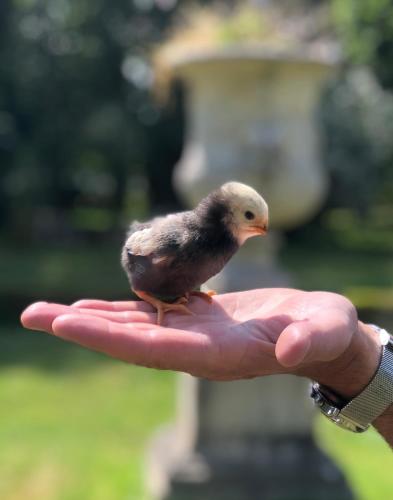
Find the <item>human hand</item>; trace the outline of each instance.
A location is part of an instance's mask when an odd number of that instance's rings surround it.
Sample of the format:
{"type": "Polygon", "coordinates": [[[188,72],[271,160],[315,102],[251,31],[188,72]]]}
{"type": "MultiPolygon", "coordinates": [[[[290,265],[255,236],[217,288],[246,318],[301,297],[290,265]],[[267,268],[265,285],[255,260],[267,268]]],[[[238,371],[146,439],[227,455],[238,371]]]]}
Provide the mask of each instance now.
{"type": "Polygon", "coordinates": [[[166,326],[156,326],[156,315],[148,304],[141,302],[109,302],[94,300],[82,300],[70,306],[58,304],[38,303],[27,308],[20,319],[26,328],[45,331],[121,360],[149,367],[182,371],[200,377],[218,380],[232,380],[281,373],[292,373],[312,378],[328,386],[345,396],[352,397],[368,383],[378,364],[380,348],[374,332],[358,322],[355,307],[341,295],[324,292],[306,292],[290,289],[260,289],[214,296],[212,306],[197,298],[191,299],[189,304],[193,317],[169,312],[165,317],[166,326]]]}

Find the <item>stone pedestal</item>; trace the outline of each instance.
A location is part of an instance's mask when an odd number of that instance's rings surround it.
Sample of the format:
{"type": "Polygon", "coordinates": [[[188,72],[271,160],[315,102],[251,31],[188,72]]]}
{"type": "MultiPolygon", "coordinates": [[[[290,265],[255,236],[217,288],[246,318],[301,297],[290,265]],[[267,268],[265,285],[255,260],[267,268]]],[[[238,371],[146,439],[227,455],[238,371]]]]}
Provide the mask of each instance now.
{"type": "MultiPolygon", "coordinates": [[[[278,58],[268,53],[236,51],[201,55],[174,61],[174,69],[188,86],[188,133],[184,154],[175,172],[175,185],[190,205],[194,205],[212,189],[229,180],[239,180],[250,184],[266,198],[270,208],[272,231],[267,238],[254,238],[246,243],[221,274],[210,281],[207,285],[220,292],[265,287],[290,285],[290,278],[276,263],[281,228],[295,227],[308,219],[321,204],[327,187],[325,175],[318,158],[318,137],[313,115],[321,83],[332,68],[330,64],[305,58],[278,58]]],[[[315,445],[312,435],[313,409],[308,394],[308,381],[284,375],[245,381],[215,383],[180,375],[178,419],[174,427],[160,433],[154,441],[149,453],[149,487],[154,499],[179,500],[344,500],[353,498],[340,471],[315,445]]]]}
{"type": "Polygon", "coordinates": [[[148,455],[149,487],[153,498],[169,500],[326,500],[351,500],[353,497],[341,472],[317,447],[310,433],[309,425],[313,409],[310,401],[302,396],[293,408],[288,409],[288,401],[293,401],[293,394],[301,395],[300,387],[305,388],[307,382],[288,376],[279,376],[263,379],[225,383],[206,382],[184,374],[179,381],[179,397],[178,420],[173,427],[161,430],[153,441],[148,455]]]}
{"type": "Polygon", "coordinates": [[[231,455],[230,450],[223,455],[202,449],[186,456],[181,460],[173,460],[168,453],[172,444],[171,432],[167,431],[154,442],[156,459],[166,466],[161,472],[172,479],[164,489],[155,491],[154,498],[164,498],[168,500],[333,500],[354,500],[342,474],[322,452],[318,449],[310,438],[272,438],[249,444],[247,453],[231,455]]]}

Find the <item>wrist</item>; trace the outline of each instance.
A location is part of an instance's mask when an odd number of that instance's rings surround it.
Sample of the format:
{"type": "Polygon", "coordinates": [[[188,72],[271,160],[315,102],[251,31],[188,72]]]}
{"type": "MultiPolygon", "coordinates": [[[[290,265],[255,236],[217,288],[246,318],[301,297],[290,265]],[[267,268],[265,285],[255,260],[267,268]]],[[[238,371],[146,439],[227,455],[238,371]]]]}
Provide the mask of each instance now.
{"type": "Polygon", "coordinates": [[[335,393],[340,399],[349,400],[355,397],[362,392],[369,383],[375,374],[380,364],[382,349],[379,336],[373,328],[359,321],[357,330],[355,331],[347,348],[336,360],[326,363],[320,364],[310,371],[315,371],[315,375],[311,374],[310,378],[315,380],[335,393]]]}
{"type": "Polygon", "coordinates": [[[393,384],[392,377],[393,373],[392,344],[391,338],[383,329],[366,325],[359,321],[357,330],[352,336],[350,344],[344,353],[340,356],[325,369],[315,370],[317,376],[310,376],[325,387],[321,388],[318,384],[313,384],[311,395],[323,414],[342,428],[355,432],[365,432],[371,423],[393,448],[393,432],[392,428],[393,416],[393,384]]]}

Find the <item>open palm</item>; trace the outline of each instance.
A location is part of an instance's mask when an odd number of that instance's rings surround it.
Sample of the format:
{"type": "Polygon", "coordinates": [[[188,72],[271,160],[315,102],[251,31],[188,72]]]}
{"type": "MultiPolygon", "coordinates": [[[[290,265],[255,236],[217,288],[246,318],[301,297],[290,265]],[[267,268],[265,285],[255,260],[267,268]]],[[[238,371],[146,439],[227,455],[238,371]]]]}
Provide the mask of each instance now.
{"type": "Polygon", "coordinates": [[[353,305],[342,296],[325,292],[306,292],[290,289],[259,289],[215,296],[211,305],[198,298],[191,299],[189,306],[194,315],[190,316],[170,312],[165,315],[165,326],[156,326],[156,315],[149,304],[134,301],[110,302],[95,300],[82,300],[70,306],[40,302],[29,307],[22,313],[21,321],[26,328],[45,331],[121,360],[150,367],[183,371],[197,376],[218,380],[228,380],[276,373],[293,372],[311,376],[314,362],[327,362],[339,359],[346,350],[357,327],[357,316],[353,305]]]}

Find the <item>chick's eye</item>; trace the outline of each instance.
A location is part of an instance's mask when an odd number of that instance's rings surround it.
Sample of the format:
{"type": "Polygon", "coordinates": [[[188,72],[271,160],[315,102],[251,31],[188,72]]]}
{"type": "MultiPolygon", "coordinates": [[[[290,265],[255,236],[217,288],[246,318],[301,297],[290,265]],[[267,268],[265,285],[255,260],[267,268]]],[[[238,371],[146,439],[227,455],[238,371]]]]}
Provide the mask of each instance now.
{"type": "Polygon", "coordinates": [[[250,211],[246,211],[244,215],[245,215],[246,219],[251,220],[255,218],[255,215],[250,211]]]}

